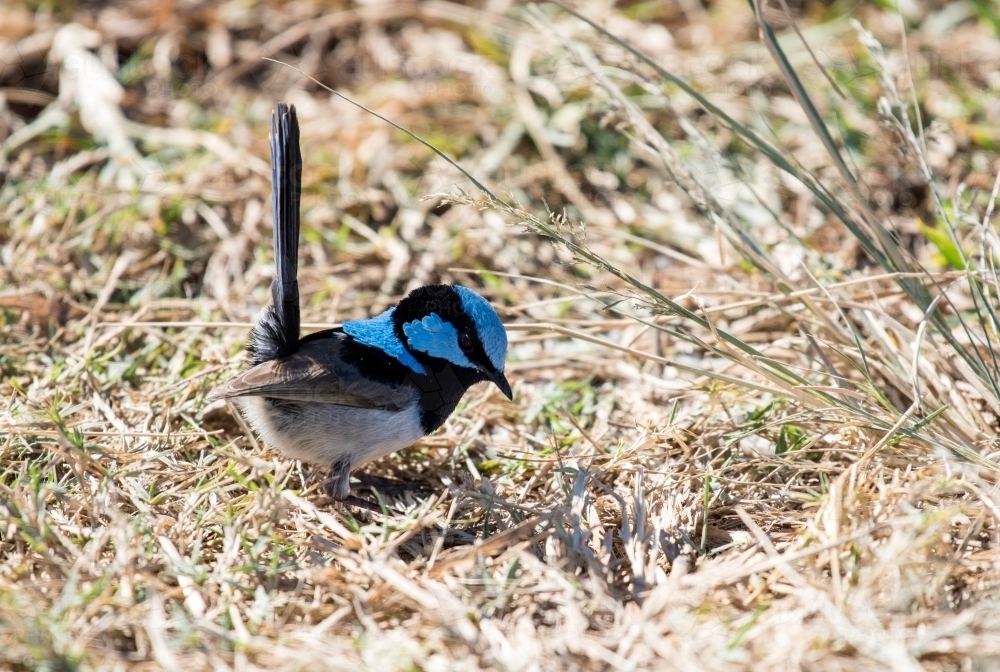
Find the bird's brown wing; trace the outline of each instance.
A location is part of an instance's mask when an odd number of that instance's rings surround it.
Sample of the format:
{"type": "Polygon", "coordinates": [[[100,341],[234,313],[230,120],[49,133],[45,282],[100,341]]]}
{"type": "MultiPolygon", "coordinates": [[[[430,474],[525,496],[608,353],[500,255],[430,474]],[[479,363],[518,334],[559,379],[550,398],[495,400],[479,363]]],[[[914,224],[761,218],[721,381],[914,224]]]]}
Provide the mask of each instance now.
{"type": "Polygon", "coordinates": [[[327,338],[323,348],[311,347],[286,357],[261,363],[243,372],[212,391],[208,396],[208,400],[253,396],[363,408],[399,409],[414,402],[414,390],[409,386],[393,386],[369,382],[351,366],[342,363],[338,357],[339,343],[327,338]]]}

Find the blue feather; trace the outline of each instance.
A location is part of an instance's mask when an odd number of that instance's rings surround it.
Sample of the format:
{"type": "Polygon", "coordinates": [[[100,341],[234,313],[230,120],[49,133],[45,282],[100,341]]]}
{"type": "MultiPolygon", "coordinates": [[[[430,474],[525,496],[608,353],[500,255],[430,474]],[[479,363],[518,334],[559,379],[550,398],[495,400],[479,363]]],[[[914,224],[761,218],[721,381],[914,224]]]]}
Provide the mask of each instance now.
{"type": "Polygon", "coordinates": [[[454,287],[460,298],[464,310],[472,319],[476,327],[477,333],[486,353],[496,370],[503,371],[508,342],[505,330],[495,310],[485,299],[475,292],[462,286],[455,285],[454,287]]]}
{"type": "Polygon", "coordinates": [[[466,356],[459,346],[457,330],[452,324],[443,320],[436,313],[432,313],[420,320],[414,320],[403,325],[403,330],[406,336],[410,348],[426,353],[432,356],[445,359],[456,365],[472,369],[477,368],[466,356]]]}
{"type": "Polygon", "coordinates": [[[342,326],[343,331],[353,337],[356,341],[378,349],[393,357],[418,374],[427,374],[426,369],[416,360],[399,339],[394,331],[392,317],[395,308],[391,308],[375,317],[365,320],[355,320],[345,321],[342,326]]]}

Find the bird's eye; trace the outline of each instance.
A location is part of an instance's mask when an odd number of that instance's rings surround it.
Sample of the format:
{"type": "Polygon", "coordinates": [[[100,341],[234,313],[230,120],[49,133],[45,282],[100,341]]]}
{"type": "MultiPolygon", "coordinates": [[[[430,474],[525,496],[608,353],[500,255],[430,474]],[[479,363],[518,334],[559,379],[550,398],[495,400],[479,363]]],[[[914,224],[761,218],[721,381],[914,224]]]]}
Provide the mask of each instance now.
{"type": "Polygon", "coordinates": [[[472,345],[472,340],[470,336],[465,333],[461,333],[459,339],[459,345],[463,350],[467,350],[471,349],[472,345]]]}

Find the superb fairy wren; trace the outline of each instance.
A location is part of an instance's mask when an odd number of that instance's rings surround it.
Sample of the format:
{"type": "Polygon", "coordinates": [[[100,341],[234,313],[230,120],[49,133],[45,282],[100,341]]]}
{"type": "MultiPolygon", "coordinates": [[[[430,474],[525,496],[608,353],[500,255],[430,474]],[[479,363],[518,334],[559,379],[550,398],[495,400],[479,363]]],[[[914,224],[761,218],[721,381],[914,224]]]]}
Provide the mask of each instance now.
{"type": "Polygon", "coordinates": [[[294,107],[279,104],[271,129],[273,232],[276,273],[271,289],[273,305],[265,310],[248,337],[249,368],[211,392],[208,399],[232,399],[257,434],[268,444],[292,458],[331,466],[326,490],[337,499],[348,498],[350,471],[368,462],[406,447],[442,425],[471,384],[491,380],[510,399],[513,394],[503,372],[508,338],[496,312],[488,302],[472,290],[456,285],[430,285],[413,290],[394,307],[368,320],[345,321],[342,326],[299,337],[300,317],[297,280],[301,167],[298,124],[294,107]]]}

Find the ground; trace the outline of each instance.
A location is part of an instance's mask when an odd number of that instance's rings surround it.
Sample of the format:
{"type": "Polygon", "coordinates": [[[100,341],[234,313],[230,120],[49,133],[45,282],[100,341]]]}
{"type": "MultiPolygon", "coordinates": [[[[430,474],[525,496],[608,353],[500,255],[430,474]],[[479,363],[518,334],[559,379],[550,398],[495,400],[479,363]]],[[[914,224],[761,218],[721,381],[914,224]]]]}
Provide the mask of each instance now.
{"type": "Polygon", "coordinates": [[[225,2],[15,2],[0,6],[0,659],[10,669],[343,669],[406,670],[805,669],[984,670],[1000,668],[998,497],[997,233],[992,218],[998,183],[1000,18],[988,2],[773,2],[759,12],[742,0],[602,4],[225,2]],[[322,494],[323,472],[258,443],[232,408],[205,396],[243,366],[246,331],[268,300],[272,266],[267,137],[270,112],[280,100],[296,105],[302,127],[304,179],[300,285],[306,331],[379,313],[419,284],[454,281],[477,289],[496,306],[509,330],[511,402],[490,385],[475,386],[441,429],[416,445],[368,466],[354,492],[389,507],[381,514],[343,506],[322,494]]]}

